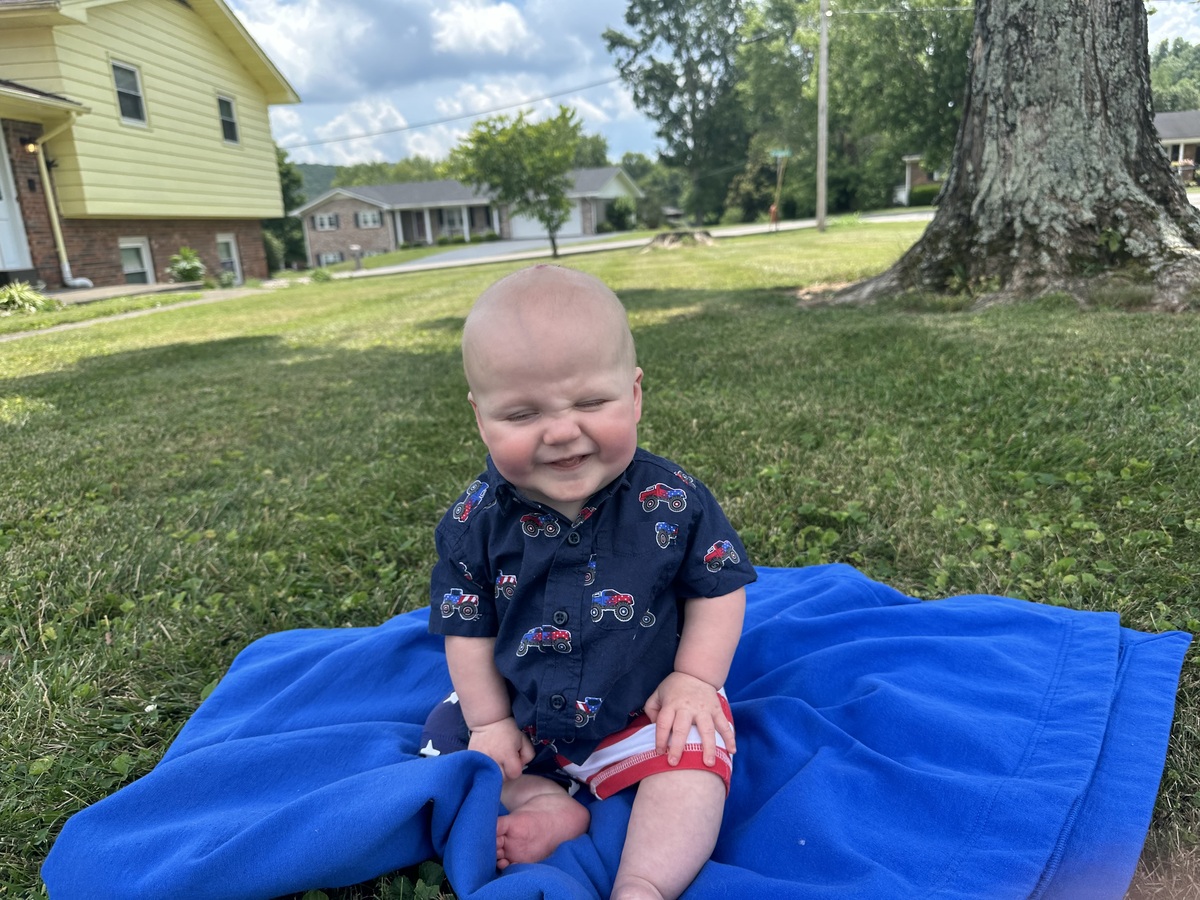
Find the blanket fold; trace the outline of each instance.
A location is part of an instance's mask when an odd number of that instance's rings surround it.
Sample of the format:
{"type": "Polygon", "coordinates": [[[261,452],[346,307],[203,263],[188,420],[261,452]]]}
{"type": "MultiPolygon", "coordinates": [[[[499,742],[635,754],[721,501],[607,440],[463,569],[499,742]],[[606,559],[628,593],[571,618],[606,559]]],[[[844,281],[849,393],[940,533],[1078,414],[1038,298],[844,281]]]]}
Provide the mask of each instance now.
{"type": "MultiPolygon", "coordinates": [[[[908,597],[844,565],[762,570],[748,592],[746,628],[727,685],[739,734],[730,799],[717,850],[684,897],[768,896],[786,898],[1121,898],[1129,884],[1147,830],[1164,761],[1179,670],[1191,636],[1177,632],[1149,635],[1122,628],[1117,617],[979,594],[925,602],[908,597]]],[[[591,829],[541,863],[494,872],[494,831],[501,776],[492,762],[473,752],[428,759],[416,755],[422,721],[450,688],[440,639],[426,634],[427,611],[416,611],[373,628],[291,631],[264,637],[246,648],[151,773],[68,820],[42,870],[52,900],[96,897],[263,900],[312,888],[353,884],[437,856],[462,900],[593,900],[608,894],[620,855],[633,792],[591,804],[591,829]]]]}

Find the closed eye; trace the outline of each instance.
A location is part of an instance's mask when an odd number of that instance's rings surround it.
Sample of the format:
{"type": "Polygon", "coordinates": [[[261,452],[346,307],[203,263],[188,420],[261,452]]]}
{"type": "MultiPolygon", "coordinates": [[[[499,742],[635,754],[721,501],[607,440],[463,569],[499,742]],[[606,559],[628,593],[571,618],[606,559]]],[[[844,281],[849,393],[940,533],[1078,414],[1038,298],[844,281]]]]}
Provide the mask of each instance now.
{"type": "Polygon", "coordinates": [[[578,403],[576,407],[586,410],[592,410],[600,408],[608,402],[606,399],[593,399],[578,403]]]}

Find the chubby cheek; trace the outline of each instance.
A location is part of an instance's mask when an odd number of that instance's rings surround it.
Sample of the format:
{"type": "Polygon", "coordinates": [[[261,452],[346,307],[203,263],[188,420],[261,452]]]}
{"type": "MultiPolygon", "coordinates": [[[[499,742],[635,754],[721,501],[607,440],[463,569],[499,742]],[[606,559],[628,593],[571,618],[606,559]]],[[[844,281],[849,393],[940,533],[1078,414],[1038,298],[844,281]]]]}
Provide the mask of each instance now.
{"type": "Polygon", "coordinates": [[[498,470],[508,479],[519,481],[521,473],[528,471],[532,463],[533,455],[533,445],[530,439],[520,434],[515,434],[503,428],[484,428],[483,433],[484,442],[498,470]]]}

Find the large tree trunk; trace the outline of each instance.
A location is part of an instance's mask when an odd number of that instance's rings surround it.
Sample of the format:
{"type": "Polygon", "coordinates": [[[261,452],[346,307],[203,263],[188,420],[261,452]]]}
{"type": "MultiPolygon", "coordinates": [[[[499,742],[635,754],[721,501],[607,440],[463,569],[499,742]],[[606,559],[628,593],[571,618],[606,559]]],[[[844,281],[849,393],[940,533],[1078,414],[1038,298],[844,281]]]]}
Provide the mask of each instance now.
{"type": "Polygon", "coordinates": [[[987,294],[1006,299],[1063,290],[1085,299],[1087,279],[1116,269],[1148,272],[1156,288],[1156,302],[1171,309],[1183,306],[1200,272],[1200,216],[1174,176],[1154,128],[1150,94],[1146,15],[1142,0],[977,0],[968,93],[954,157],[934,218],[923,237],[892,269],[875,279],[850,287],[836,298],[839,302],[861,302],[906,290],[987,294]]]}

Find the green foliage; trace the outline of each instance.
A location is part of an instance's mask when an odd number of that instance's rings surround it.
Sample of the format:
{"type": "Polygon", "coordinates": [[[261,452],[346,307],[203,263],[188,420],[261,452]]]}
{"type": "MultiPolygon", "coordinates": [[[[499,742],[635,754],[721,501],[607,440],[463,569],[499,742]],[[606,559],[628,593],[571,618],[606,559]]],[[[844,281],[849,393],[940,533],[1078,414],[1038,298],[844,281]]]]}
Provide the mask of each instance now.
{"type": "Polygon", "coordinates": [[[177,282],[191,282],[203,280],[206,271],[206,267],[195,250],[186,246],[180,248],[178,252],[171,256],[166,270],[170,280],[177,282]]]}
{"type": "Polygon", "coordinates": [[[621,167],[634,181],[643,193],[643,197],[637,201],[637,220],[649,229],[659,228],[664,222],[663,207],[682,207],[687,174],[677,168],[673,168],[652,160],[640,153],[626,153],[621,160],[621,167]]]}
{"type": "Polygon", "coordinates": [[[555,117],[536,123],[528,121],[526,111],[520,111],[514,119],[501,115],[476,122],[467,136],[451,153],[450,172],[460,181],[492,192],[497,203],[511,205],[514,212],[534,218],[546,228],[551,243],[553,255],[557,256],[556,235],[569,216],[570,203],[566,195],[571,186],[568,174],[573,165],[581,131],[580,122],[574,110],[561,105],[555,117]]]}
{"type": "Polygon", "coordinates": [[[635,227],[637,218],[637,202],[629,197],[617,197],[608,206],[606,219],[615,231],[628,231],[635,227]]]}
{"type": "Polygon", "coordinates": [[[30,314],[58,309],[62,307],[61,301],[43,295],[26,282],[16,281],[0,287],[0,315],[10,315],[15,312],[30,314]]]}
{"type": "Polygon", "coordinates": [[[304,204],[306,197],[304,190],[304,177],[298,166],[288,160],[286,151],[276,146],[277,163],[281,186],[284,216],[263,221],[264,246],[270,271],[276,271],[287,267],[304,265],[307,254],[301,219],[287,214],[304,204]]]}
{"type": "Polygon", "coordinates": [[[941,190],[941,184],[920,184],[912,187],[909,192],[909,206],[913,207],[933,206],[941,190]]]}
{"type": "Polygon", "coordinates": [[[1156,112],[1181,111],[1200,109],[1200,45],[1193,45],[1179,37],[1172,41],[1162,40],[1150,55],[1150,71],[1152,102],[1156,112]]]}
{"type": "Polygon", "coordinates": [[[447,177],[447,162],[427,158],[420,155],[414,155],[394,163],[378,162],[361,163],[338,167],[331,183],[331,187],[344,187],[417,182],[440,180],[447,177]]]}
{"type": "Polygon", "coordinates": [[[332,280],[332,275],[327,268],[318,268],[311,271],[310,276],[310,280],[314,283],[325,283],[332,280]]]}
{"type": "Polygon", "coordinates": [[[608,142],[604,136],[598,134],[594,135],[581,135],[577,144],[573,168],[601,168],[610,165],[608,158],[608,142]]]}
{"type": "Polygon", "coordinates": [[[683,203],[698,222],[709,212],[719,212],[733,169],[742,158],[748,137],[742,105],[736,92],[737,76],[735,53],[740,41],[745,3],[737,0],[630,0],[624,18],[629,31],[605,30],[603,37],[624,83],[629,88],[636,106],[657,123],[656,135],[664,142],[663,160],[686,171],[689,183],[683,203]]]}

